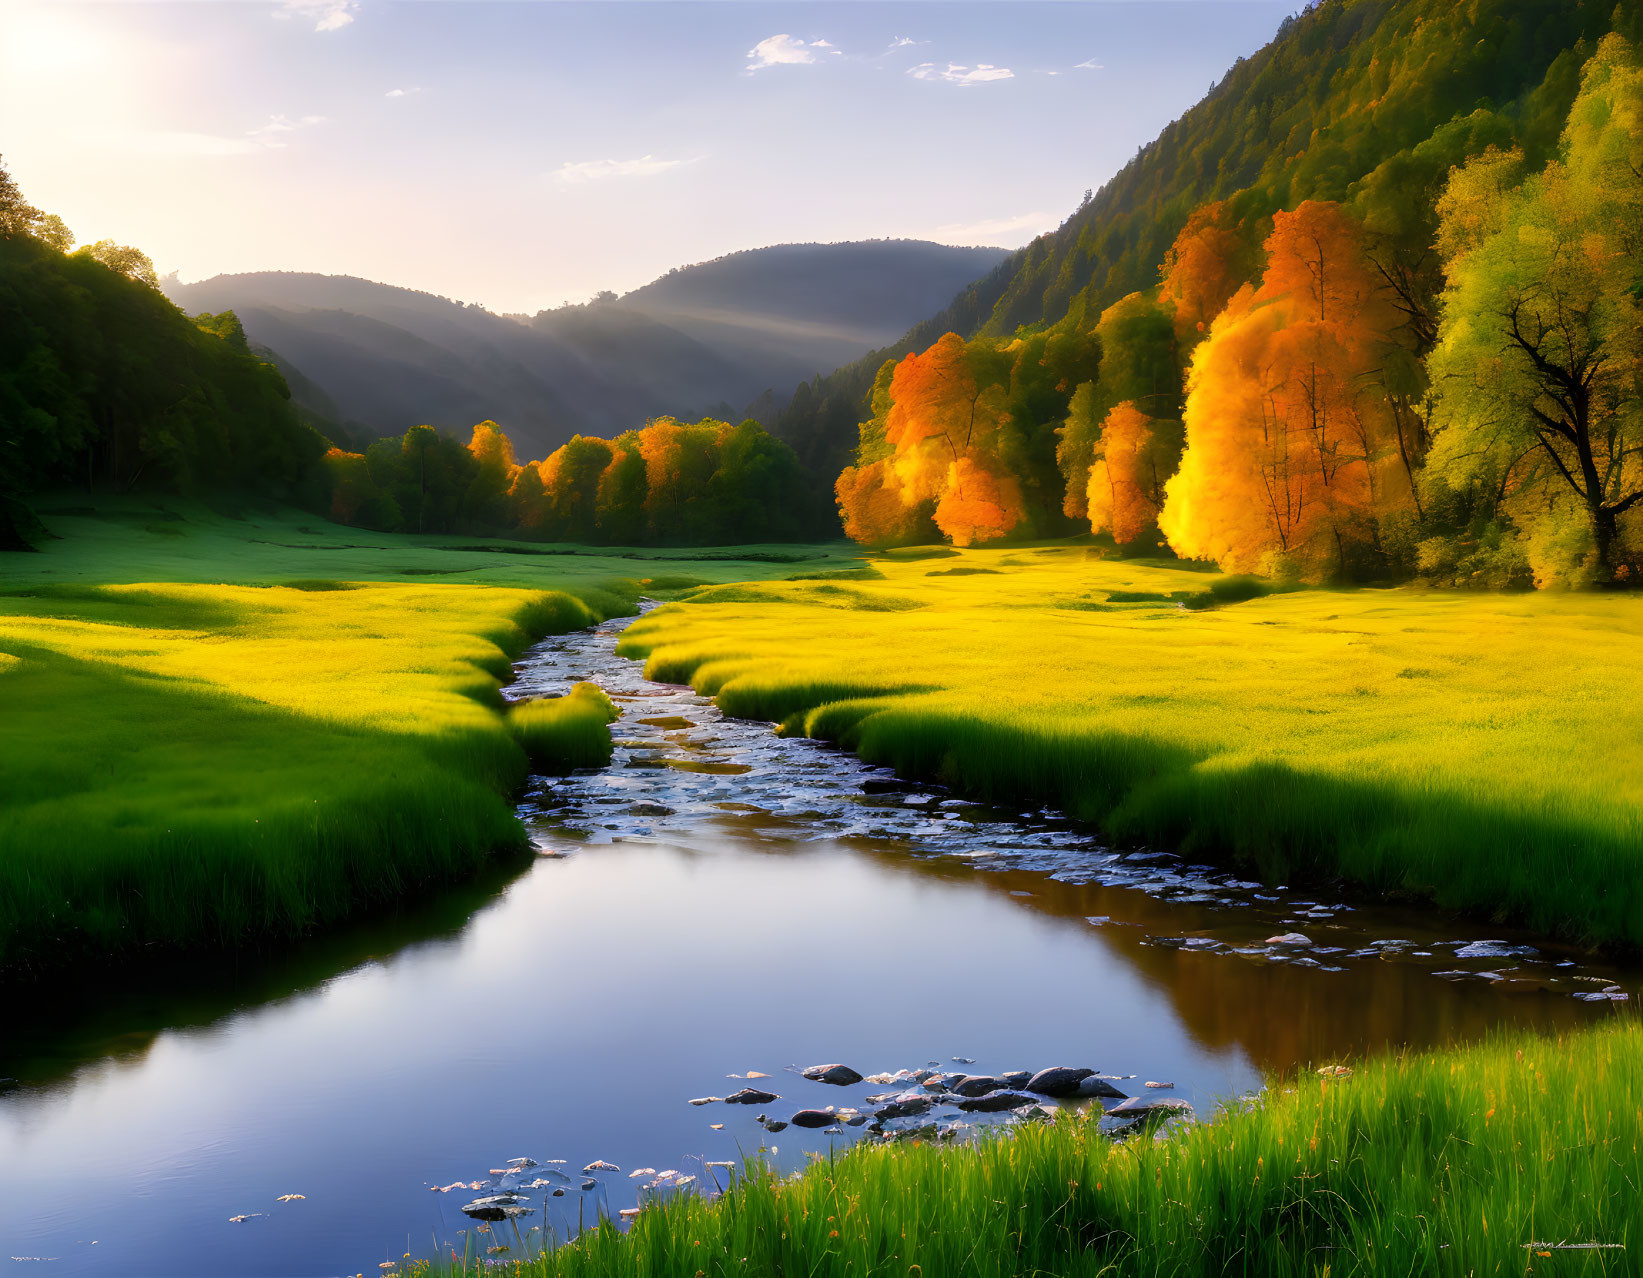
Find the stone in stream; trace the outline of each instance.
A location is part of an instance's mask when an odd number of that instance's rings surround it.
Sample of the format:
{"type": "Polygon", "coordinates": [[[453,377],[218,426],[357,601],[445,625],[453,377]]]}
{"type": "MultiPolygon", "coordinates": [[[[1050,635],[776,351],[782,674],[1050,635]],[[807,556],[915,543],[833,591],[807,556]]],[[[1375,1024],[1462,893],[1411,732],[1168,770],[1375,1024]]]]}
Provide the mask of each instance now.
{"type": "Polygon", "coordinates": [[[1308,947],[1313,945],[1313,941],[1302,933],[1292,932],[1277,935],[1267,938],[1264,944],[1271,946],[1296,947],[1308,947]]]}
{"type": "Polygon", "coordinates": [[[582,1192],[587,1192],[595,1190],[599,1187],[596,1180],[590,1178],[583,1181],[581,1188],[582,1192]]]}
{"type": "Polygon", "coordinates": [[[1108,1117],[1127,1118],[1137,1118],[1160,1112],[1168,1112],[1190,1115],[1194,1113],[1193,1106],[1183,1098],[1172,1096],[1146,1096],[1126,1099],[1105,1112],[1108,1117]]]}
{"type": "Polygon", "coordinates": [[[967,1112],[996,1113],[1037,1104],[1038,1099],[1035,1095],[1013,1090],[1001,1089],[992,1091],[983,1095],[964,1099],[959,1102],[959,1108],[967,1112]]]}
{"type": "Polygon", "coordinates": [[[931,1108],[932,1100],[929,1096],[904,1093],[891,1099],[885,1104],[874,1110],[874,1117],[881,1121],[923,1114],[931,1108]]]}
{"type": "Polygon", "coordinates": [[[786,1129],[788,1125],[787,1121],[777,1120],[768,1120],[763,1125],[767,1132],[778,1133],[786,1129]]]}
{"type": "Polygon", "coordinates": [[[771,1093],[757,1088],[747,1087],[739,1090],[724,1098],[724,1103],[755,1105],[767,1104],[781,1097],[777,1094],[771,1093]]]}
{"type": "Polygon", "coordinates": [[[998,1077],[1009,1087],[1017,1089],[1024,1089],[1032,1078],[1032,1071],[1024,1070],[1017,1070],[1004,1072],[998,1077]]]}
{"type": "Polygon", "coordinates": [[[1127,1094],[1119,1090],[1106,1080],[1096,1075],[1092,1075],[1080,1081],[1073,1095],[1080,1097],[1094,1097],[1112,1099],[1125,1099],[1127,1094]]]}
{"type": "Polygon", "coordinates": [[[723,1098],[712,1096],[693,1098],[688,1103],[693,1106],[700,1106],[721,1101],[723,1098]]]}
{"type": "Polygon", "coordinates": [[[832,1125],[838,1120],[834,1113],[824,1110],[806,1109],[798,1111],[792,1115],[790,1121],[794,1126],[810,1129],[827,1127],[832,1125]]]}
{"type": "Polygon", "coordinates": [[[1093,1069],[1078,1067],[1049,1067],[1034,1074],[1026,1085],[1026,1091],[1052,1097],[1063,1097],[1077,1094],[1079,1086],[1084,1080],[1095,1074],[1093,1069]]]}
{"type": "Polygon", "coordinates": [[[852,1085],[863,1081],[863,1076],[857,1071],[846,1065],[836,1063],[834,1064],[811,1066],[801,1071],[803,1077],[810,1080],[840,1086],[852,1085]]]}
{"type": "Polygon", "coordinates": [[[862,792],[869,795],[884,794],[907,793],[915,790],[915,784],[896,779],[868,778],[861,783],[862,792]]]}
{"type": "Polygon", "coordinates": [[[677,810],[662,804],[647,801],[636,803],[629,807],[628,811],[630,815],[653,817],[664,817],[674,815],[677,810]]]}
{"type": "Polygon", "coordinates": [[[621,1172],[621,1167],[603,1160],[597,1160],[585,1166],[582,1170],[584,1174],[591,1174],[604,1171],[615,1172],[621,1172]]]}
{"type": "Polygon", "coordinates": [[[479,1198],[461,1207],[463,1213],[474,1219],[490,1222],[497,1222],[534,1213],[532,1209],[523,1205],[522,1201],[514,1194],[499,1194],[479,1198]]]}
{"type": "MultiPolygon", "coordinates": [[[[962,1077],[952,1085],[951,1090],[961,1097],[976,1097],[994,1091],[1011,1089],[1011,1084],[1001,1077],[981,1075],[962,1077]]],[[[1023,1083],[1029,1076],[1023,1075],[1023,1083]]]]}

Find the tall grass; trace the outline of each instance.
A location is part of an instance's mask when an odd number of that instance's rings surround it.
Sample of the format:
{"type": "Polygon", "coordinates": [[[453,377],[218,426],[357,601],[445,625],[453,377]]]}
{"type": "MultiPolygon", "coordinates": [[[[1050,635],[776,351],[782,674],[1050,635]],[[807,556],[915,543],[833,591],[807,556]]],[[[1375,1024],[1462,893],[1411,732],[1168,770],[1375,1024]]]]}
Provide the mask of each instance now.
{"type": "MultiPolygon", "coordinates": [[[[960,1146],[863,1146],[787,1180],[756,1170],[717,1202],[686,1197],[641,1213],[626,1236],[608,1225],[510,1270],[550,1278],[694,1278],[698,1275],[804,1274],[812,1278],[925,1275],[948,1278],[1260,1276],[1264,1278],[1345,1278],[1349,1275],[1634,1274],[1643,1235],[1643,1031],[1629,1018],[1553,1040],[1517,1034],[1441,1054],[1389,1057],[1359,1066],[1349,1077],[1282,1080],[1248,1109],[1156,1139],[1146,1134],[1115,1142],[1088,1121],[1070,1119],[960,1146]]],[[[434,1272],[495,1273],[494,1264],[469,1256],[434,1262],[434,1272]]]]}
{"type": "Polygon", "coordinates": [[[0,671],[6,730],[0,737],[0,967],[46,966],[77,954],[229,943],[284,937],[428,884],[470,873],[488,856],[523,844],[507,798],[524,780],[527,759],[495,708],[511,656],[537,635],[592,623],[598,615],[573,595],[467,587],[376,585],[347,590],[152,585],[137,587],[50,587],[0,597],[0,644],[14,659],[0,671]]]}
{"type": "Polygon", "coordinates": [[[621,715],[609,697],[595,684],[580,681],[565,696],[535,699],[512,706],[508,713],[509,726],[535,765],[561,771],[584,767],[598,767],[608,763],[614,750],[608,725],[621,715]]]}
{"type": "Polygon", "coordinates": [[[962,563],[989,573],[934,573],[920,561],[882,560],[883,584],[839,587],[823,601],[802,585],[766,583],[700,592],[645,617],[625,634],[622,651],[647,656],[652,677],[691,682],[733,714],[774,719],[788,732],[834,739],[905,774],[939,778],[979,797],[1056,805],[1105,826],[1116,839],[1162,844],[1239,864],[1271,881],[1343,879],[1579,940],[1643,945],[1643,597],[1604,595],[1458,595],[1413,590],[1305,591],[1244,599],[1205,575],[1159,565],[1094,560],[1072,547],[1019,557],[966,550],[962,563]],[[1195,607],[1158,602],[1186,591],[1195,607]],[[1204,594],[1231,602],[1199,609],[1204,594]]]}

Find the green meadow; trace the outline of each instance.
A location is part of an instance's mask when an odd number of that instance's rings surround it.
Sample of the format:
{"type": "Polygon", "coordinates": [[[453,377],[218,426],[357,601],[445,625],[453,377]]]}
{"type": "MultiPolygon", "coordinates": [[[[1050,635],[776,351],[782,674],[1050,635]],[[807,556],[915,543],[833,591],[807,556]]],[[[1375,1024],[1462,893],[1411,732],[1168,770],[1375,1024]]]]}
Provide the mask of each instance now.
{"type": "Polygon", "coordinates": [[[1003,550],[889,552],[847,577],[703,587],[634,624],[621,650],[646,657],[652,678],[691,682],[733,714],[774,719],[788,732],[832,739],[907,775],[937,778],[974,797],[1056,806],[1103,825],[1113,837],[1238,864],[1274,883],[1347,881],[1377,895],[1408,897],[1584,942],[1643,944],[1643,895],[1637,872],[1643,817],[1643,598],[1611,593],[1488,594],[1404,588],[1275,592],[1262,584],[1158,562],[1103,559],[1094,548],[1054,545],[1003,550]]]}
{"type": "Polygon", "coordinates": [[[7,729],[0,737],[0,969],[41,969],[84,958],[165,949],[219,948],[276,941],[471,873],[489,857],[522,853],[526,840],[511,808],[532,756],[550,768],[596,764],[608,756],[607,708],[585,694],[504,715],[499,690],[517,653],[537,638],[633,611],[641,593],[784,572],[829,558],[827,548],[739,548],[731,556],[597,553],[471,539],[368,536],[288,512],[230,520],[184,503],[131,500],[46,516],[60,537],[39,554],[0,554],[0,690],[7,729]]]}
{"type": "Polygon", "coordinates": [[[541,1275],[546,1278],[699,1278],[706,1275],[803,1274],[818,1278],[925,1275],[947,1278],[1177,1278],[1207,1274],[1269,1278],[1346,1278],[1350,1275],[1632,1274],[1642,1229],[1643,1115],[1643,1030],[1631,1019],[1558,1039],[1510,1035],[1442,1054],[1386,1057],[1341,1072],[1279,1080],[1250,1106],[1157,1138],[1145,1130],[1116,1141],[1085,1120],[1072,1118],[950,1148],[924,1143],[862,1146],[787,1180],[750,1165],[743,1179],[715,1202],[691,1195],[642,1211],[626,1234],[607,1223],[572,1243],[510,1265],[530,1241],[502,1223],[471,1239],[468,1254],[408,1267],[414,1273],[541,1275]]]}

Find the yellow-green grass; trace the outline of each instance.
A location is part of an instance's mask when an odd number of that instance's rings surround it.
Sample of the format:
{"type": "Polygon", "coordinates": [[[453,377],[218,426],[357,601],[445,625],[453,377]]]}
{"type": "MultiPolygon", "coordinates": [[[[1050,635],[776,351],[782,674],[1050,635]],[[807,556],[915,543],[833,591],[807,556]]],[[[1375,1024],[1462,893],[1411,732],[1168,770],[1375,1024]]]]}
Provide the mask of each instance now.
{"type": "Polygon", "coordinates": [[[532,699],[509,708],[508,724],[534,765],[558,771],[601,766],[609,762],[614,749],[608,725],[621,715],[608,695],[595,684],[579,681],[566,696],[532,699]]]}
{"type": "Polygon", "coordinates": [[[1274,882],[1347,879],[1377,892],[1410,893],[1452,907],[1585,941],[1643,944],[1643,597],[1613,594],[1478,594],[1401,589],[1286,592],[1204,608],[1212,588],[1235,600],[1244,584],[1159,563],[1104,560],[1078,545],[1007,551],[972,550],[935,562],[883,557],[879,581],[801,581],[704,587],[634,624],[621,650],[647,656],[651,677],[691,682],[731,713],[781,721],[785,731],[834,739],[904,773],[940,778],[978,797],[1051,804],[1105,825],[1114,837],[1238,863],[1274,882]]]}
{"type": "MultiPolygon", "coordinates": [[[[785,1181],[756,1171],[716,1202],[684,1197],[641,1213],[626,1236],[609,1225],[504,1271],[554,1278],[675,1278],[793,1274],[835,1278],[1019,1278],[1243,1276],[1254,1278],[1345,1278],[1349,1275],[1630,1274],[1643,1236],[1643,1032],[1631,1018],[1554,1040],[1519,1034],[1433,1055],[1378,1058],[1343,1078],[1304,1076],[1279,1083],[1248,1108],[1158,1139],[1145,1134],[1114,1142],[1088,1121],[1071,1119],[961,1146],[863,1146],[785,1181]]],[[[424,1272],[498,1273],[485,1245],[467,1255],[413,1267],[424,1272]]],[[[517,1255],[512,1226],[497,1224],[483,1241],[517,1255]]]]}
{"type": "Polygon", "coordinates": [[[536,553],[542,547],[369,535],[287,511],[227,520],[198,507],[133,499],[99,501],[97,516],[46,516],[61,537],[42,553],[0,555],[0,970],[41,969],[90,955],[274,941],[474,871],[486,858],[525,846],[511,803],[528,765],[496,690],[528,640],[632,610],[641,590],[665,593],[699,581],[798,571],[790,560],[852,562],[841,548],[767,548],[696,559],[536,553]]]}

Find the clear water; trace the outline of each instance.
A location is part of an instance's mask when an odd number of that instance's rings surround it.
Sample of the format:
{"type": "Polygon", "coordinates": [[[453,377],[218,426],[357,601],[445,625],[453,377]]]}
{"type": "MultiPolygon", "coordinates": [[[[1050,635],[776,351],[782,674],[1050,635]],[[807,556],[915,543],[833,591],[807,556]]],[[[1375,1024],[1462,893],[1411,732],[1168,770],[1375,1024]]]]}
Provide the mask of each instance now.
{"type": "Polygon", "coordinates": [[[1573,1025],[1623,1010],[1635,976],[1531,941],[1434,919],[1278,892],[1158,855],[1116,855],[1054,813],[1022,814],[969,805],[932,788],[888,789],[889,777],[814,742],[777,740],[767,725],[728,720],[690,690],[645,683],[637,664],[614,657],[615,624],[542,643],[522,663],[512,696],[561,692],[578,677],[601,682],[625,707],[613,766],[597,773],[535,781],[520,810],[543,856],[437,901],[320,938],[296,953],[245,964],[189,964],[44,991],[1,993],[0,1090],[0,1265],[18,1274],[339,1275],[440,1246],[521,1247],[637,1201],[643,1168],[714,1178],[710,1164],[760,1150],[786,1168],[864,1134],[762,1128],[801,1107],[866,1105],[884,1086],[836,1088],[798,1078],[788,1067],[843,1061],[866,1073],[926,1065],[978,1073],[1070,1063],[1122,1076],[1126,1092],[1165,1082],[1206,1116],[1276,1071],[1391,1044],[1420,1046],[1476,1037],[1498,1024],[1573,1025]],[[481,1229],[461,1205],[528,1176],[532,1215],[481,1229]],[[761,1108],[687,1102],[743,1087],[751,1070],[781,1099],[761,1108]],[[539,1165],[511,1181],[501,1173],[519,1156],[539,1165]],[[1300,932],[1312,945],[1268,944],[1270,936],[1300,932]],[[582,1174],[597,1159],[622,1170],[582,1174]]]}

